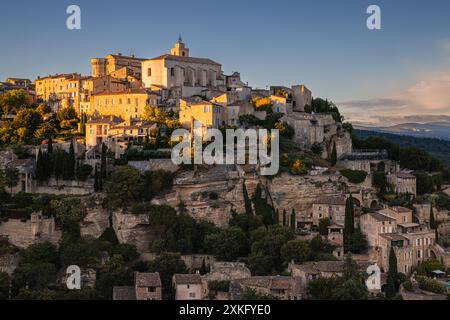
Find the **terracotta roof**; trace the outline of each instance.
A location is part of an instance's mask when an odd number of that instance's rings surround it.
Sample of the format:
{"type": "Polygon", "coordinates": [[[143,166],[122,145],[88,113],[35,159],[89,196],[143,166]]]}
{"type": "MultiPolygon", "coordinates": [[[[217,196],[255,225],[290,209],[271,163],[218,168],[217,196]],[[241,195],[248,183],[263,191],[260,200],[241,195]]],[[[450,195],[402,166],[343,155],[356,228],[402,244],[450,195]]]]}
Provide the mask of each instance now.
{"type": "Polygon", "coordinates": [[[201,284],[201,278],[200,274],[174,274],[173,279],[175,284],[176,283],[177,285],[182,284],[201,284]]]}
{"type": "Polygon", "coordinates": [[[148,60],[168,60],[184,62],[191,63],[198,63],[205,64],[218,65],[222,65],[210,59],[206,58],[185,57],[168,54],[165,54],[148,60]]]}
{"type": "Polygon", "coordinates": [[[135,285],[139,287],[161,287],[161,283],[160,276],[158,272],[152,273],[147,273],[135,272],[135,285]]]}
{"type": "Polygon", "coordinates": [[[136,300],[136,296],[135,289],[133,286],[116,286],[114,287],[113,288],[113,300],[136,300]]]}

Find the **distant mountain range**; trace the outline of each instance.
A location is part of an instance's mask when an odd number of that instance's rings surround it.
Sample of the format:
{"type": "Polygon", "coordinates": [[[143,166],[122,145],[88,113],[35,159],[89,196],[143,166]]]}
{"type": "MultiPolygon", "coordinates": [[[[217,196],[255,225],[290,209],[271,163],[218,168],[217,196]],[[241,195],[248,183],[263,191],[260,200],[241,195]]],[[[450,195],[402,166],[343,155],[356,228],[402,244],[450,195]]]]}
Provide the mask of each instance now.
{"type": "Polygon", "coordinates": [[[416,137],[431,138],[436,138],[450,141],[450,122],[432,122],[428,123],[405,123],[386,127],[376,126],[370,126],[354,124],[354,128],[359,130],[372,131],[378,132],[412,136],[416,137]]]}

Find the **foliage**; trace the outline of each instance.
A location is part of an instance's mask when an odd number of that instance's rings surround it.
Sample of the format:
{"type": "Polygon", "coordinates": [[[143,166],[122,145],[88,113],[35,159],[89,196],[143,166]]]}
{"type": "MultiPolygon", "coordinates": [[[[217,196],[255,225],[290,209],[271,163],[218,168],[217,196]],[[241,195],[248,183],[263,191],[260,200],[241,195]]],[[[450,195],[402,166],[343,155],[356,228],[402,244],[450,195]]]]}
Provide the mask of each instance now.
{"type": "Polygon", "coordinates": [[[349,182],[357,184],[364,182],[367,176],[367,172],[358,170],[345,169],[340,171],[341,175],[345,177],[349,180],[349,182]]]}
{"type": "Polygon", "coordinates": [[[285,122],[277,122],[275,125],[275,129],[277,129],[280,131],[280,135],[286,138],[290,138],[289,139],[293,137],[295,133],[294,128],[287,123],[285,122]]]}
{"type": "Polygon", "coordinates": [[[328,278],[320,277],[318,279],[310,281],[308,285],[308,293],[311,300],[364,300],[368,299],[368,292],[364,282],[364,275],[358,270],[358,266],[349,253],[346,257],[344,271],[342,276],[333,276],[328,278]]]}
{"type": "Polygon", "coordinates": [[[333,142],[333,146],[332,151],[330,157],[330,162],[332,166],[335,166],[337,162],[337,157],[336,144],[337,143],[333,142]]]}
{"type": "Polygon", "coordinates": [[[283,260],[287,263],[293,261],[298,264],[302,263],[309,260],[311,255],[311,249],[307,241],[292,240],[284,244],[281,248],[281,256],[283,260]]]}
{"type": "Polygon", "coordinates": [[[0,272],[0,300],[7,300],[9,297],[10,282],[10,278],[8,274],[4,272],[0,272]]]}
{"type": "Polygon", "coordinates": [[[322,155],[323,151],[323,147],[321,143],[315,142],[311,147],[311,152],[312,152],[317,155],[322,155]]]}
{"type": "Polygon", "coordinates": [[[419,263],[416,270],[417,274],[421,276],[430,276],[432,275],[432,271],[439,270],[445,270],[445,266],[443,264],[436,260],[430,259],[431,260],[426,260],[419,263]]]}
{"type": "Polygon", "coordinates": [[[352,196],[351,196],[346,200],[345,211],[344,233],[343,235],[344,247],[345,252],[351,251],[353,234],[354,234],[354,204],[352,196]]]}
{"type": "Polygon", "coordinates": [[[180,254],[175,253],[163,252],[154,260],[148,263],[148,272],[159,272],[161,278],[162,286],[164,292],[170,292],[172,287],[172,278],[174,274],[183,274],[187,272],[186,266],[184,262],[181,258],[180,254]]]}
{"type": "Polygon", "coordinates": [[[83,220],[87,213],[80,205],[80,200],[76,198],[69,198],[65,199],[57,200],[52,200],[50,203],[51,210],[55,219],[56,224],[65,232],[75,235],[79,235],[79,223],[83,220]]]}
{"type": "Polygon", "coordinates": [[[107,184],[106,189],[107,196],[109,205],[113,208],[123,207],[133,202],[139,201],[141,196],[142,186],[142,181],[141,176],[138,170],[130,166],[120,166],[115,169],[112,173],[110,179],[107,184]]]}
{"type": "Polygon", "coordinates": [[[415,278],[417,281],[420,289],[438,294],[442,294],[446,292],[445,288],[441,283],[436,280],[423,276],[416,276],[415,278]]]}
{"type": "Polygon", "coordinates": [[[328,228],[332,223],[331,224],[331,219],[327,217],[326,217],[319,220],[319,225],[318,230],[319,228],[319,233],[324,236],[328,235],[328,228]]]}
{"type": "Polygon", "coordinates": [[[281,254],[281,247],[289,241],[294,239],[294,234],[291,229],[278,225],[274,225],[266,227],[261,227],[251,233],[251,253],[249,259],[249,263],[252,274],[259,275],[266,275],[275,273],[279,274],[282,270],[283,266],[281,254]]]}
{"type": "Polygon", "coordinates": [[[208,288],[210,291],[214,291],[229,292],[230,282],[231,281],[212,281],[208,282],[208,288]]]}
{"type": "Polygon", "coordinates": [[[237,260],[237,258],[245,256],[248,254],[248,241],[244,232],[241,228],[235,227],[230,227],[217,233],[212,234],[207,236],[205,240],[205,245],[208,251],[209,252],[215,255],[216,259],[223,261],[233,261],[237,260]]]}
{"type": "Polygon", "coordinates": [[[249,288],[245,290],[241,296],[241,300],[247,300],[251,301],[256,300],[276,300],[278,299],[274,296],[269,294],[263,294],[259,293],[254,289],[249,288]]]}
{"type": "Polygon", "coordinates": [[[14,110],[18,110],[25,107],[29,106],[29,100],[26,91],[22,89],[17,90],[11,90],[3,94],[0,94],[0,109],[5,115],[10,114],[14,110]]]}
{"type": "Polygon", "coordinates": [[[98,270],[98,278],[96,282],[96,287],[97,293],[99,297],[107,299],[112,299],[113,286],[118,286],[133,285],[133,273],[131,269],[127,268],[123,259],[121,255],[114,255],[98,270]]]}

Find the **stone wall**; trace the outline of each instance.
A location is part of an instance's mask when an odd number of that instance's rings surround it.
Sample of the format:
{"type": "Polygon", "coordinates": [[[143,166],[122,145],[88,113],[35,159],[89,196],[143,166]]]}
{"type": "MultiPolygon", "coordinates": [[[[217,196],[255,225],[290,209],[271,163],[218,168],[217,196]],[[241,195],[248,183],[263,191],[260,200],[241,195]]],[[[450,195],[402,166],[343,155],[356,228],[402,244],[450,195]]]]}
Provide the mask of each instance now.
{"type": "MultiPolygon", "coordinates": [[[[54,218],[43,218],[38,221],[31,220],[23,221],[19,219],[10,219],[7,221],[0,224],[0,235],[8,237],[9,242],[13,245],[23,249],[33,244],[48,241],[56,245],[57,245],[62,235],[61,231],[55,229],[54,218]]],[[[32,220],[34,215],[32,214],[32,220]]]]}
{"type": "Polygon", "coordinates": [[[179,168],[179,166],[173,163],[171,159],[150,159],[147,161],[128,161],[128,164],[133,167],[137,169],[142,173],[146,171],[151,171],[162,170],[172,172],[176,172],[179,168]]]}
{"type": "Polygon", "coordinates": [[[21,258],[19,253],[15,253],[17,254],[12,254],[4,255],[0,256],[0,272],[4,272],[11,276],[17,267],[19,263],[21,258]]]}

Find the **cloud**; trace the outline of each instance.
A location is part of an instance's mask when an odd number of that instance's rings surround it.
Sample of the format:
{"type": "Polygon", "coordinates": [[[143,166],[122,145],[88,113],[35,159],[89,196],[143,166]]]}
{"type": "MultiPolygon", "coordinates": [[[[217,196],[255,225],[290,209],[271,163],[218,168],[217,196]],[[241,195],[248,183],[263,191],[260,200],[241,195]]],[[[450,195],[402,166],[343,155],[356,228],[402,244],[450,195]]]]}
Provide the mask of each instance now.
{"type": "Polygon", "coordinates": [[[393,93],[386,96],[373,99],[363,100],[355,100],[338,103],[342,108],[344,116],[350,121],[371,122],[379,124],[385,124],[382,122],[388,122],[394,124],[405,122],[411,122],[450,121],[450,71],[445,73],[435,74],[430,74],[410,87],[405,90],[393,93]]]}

